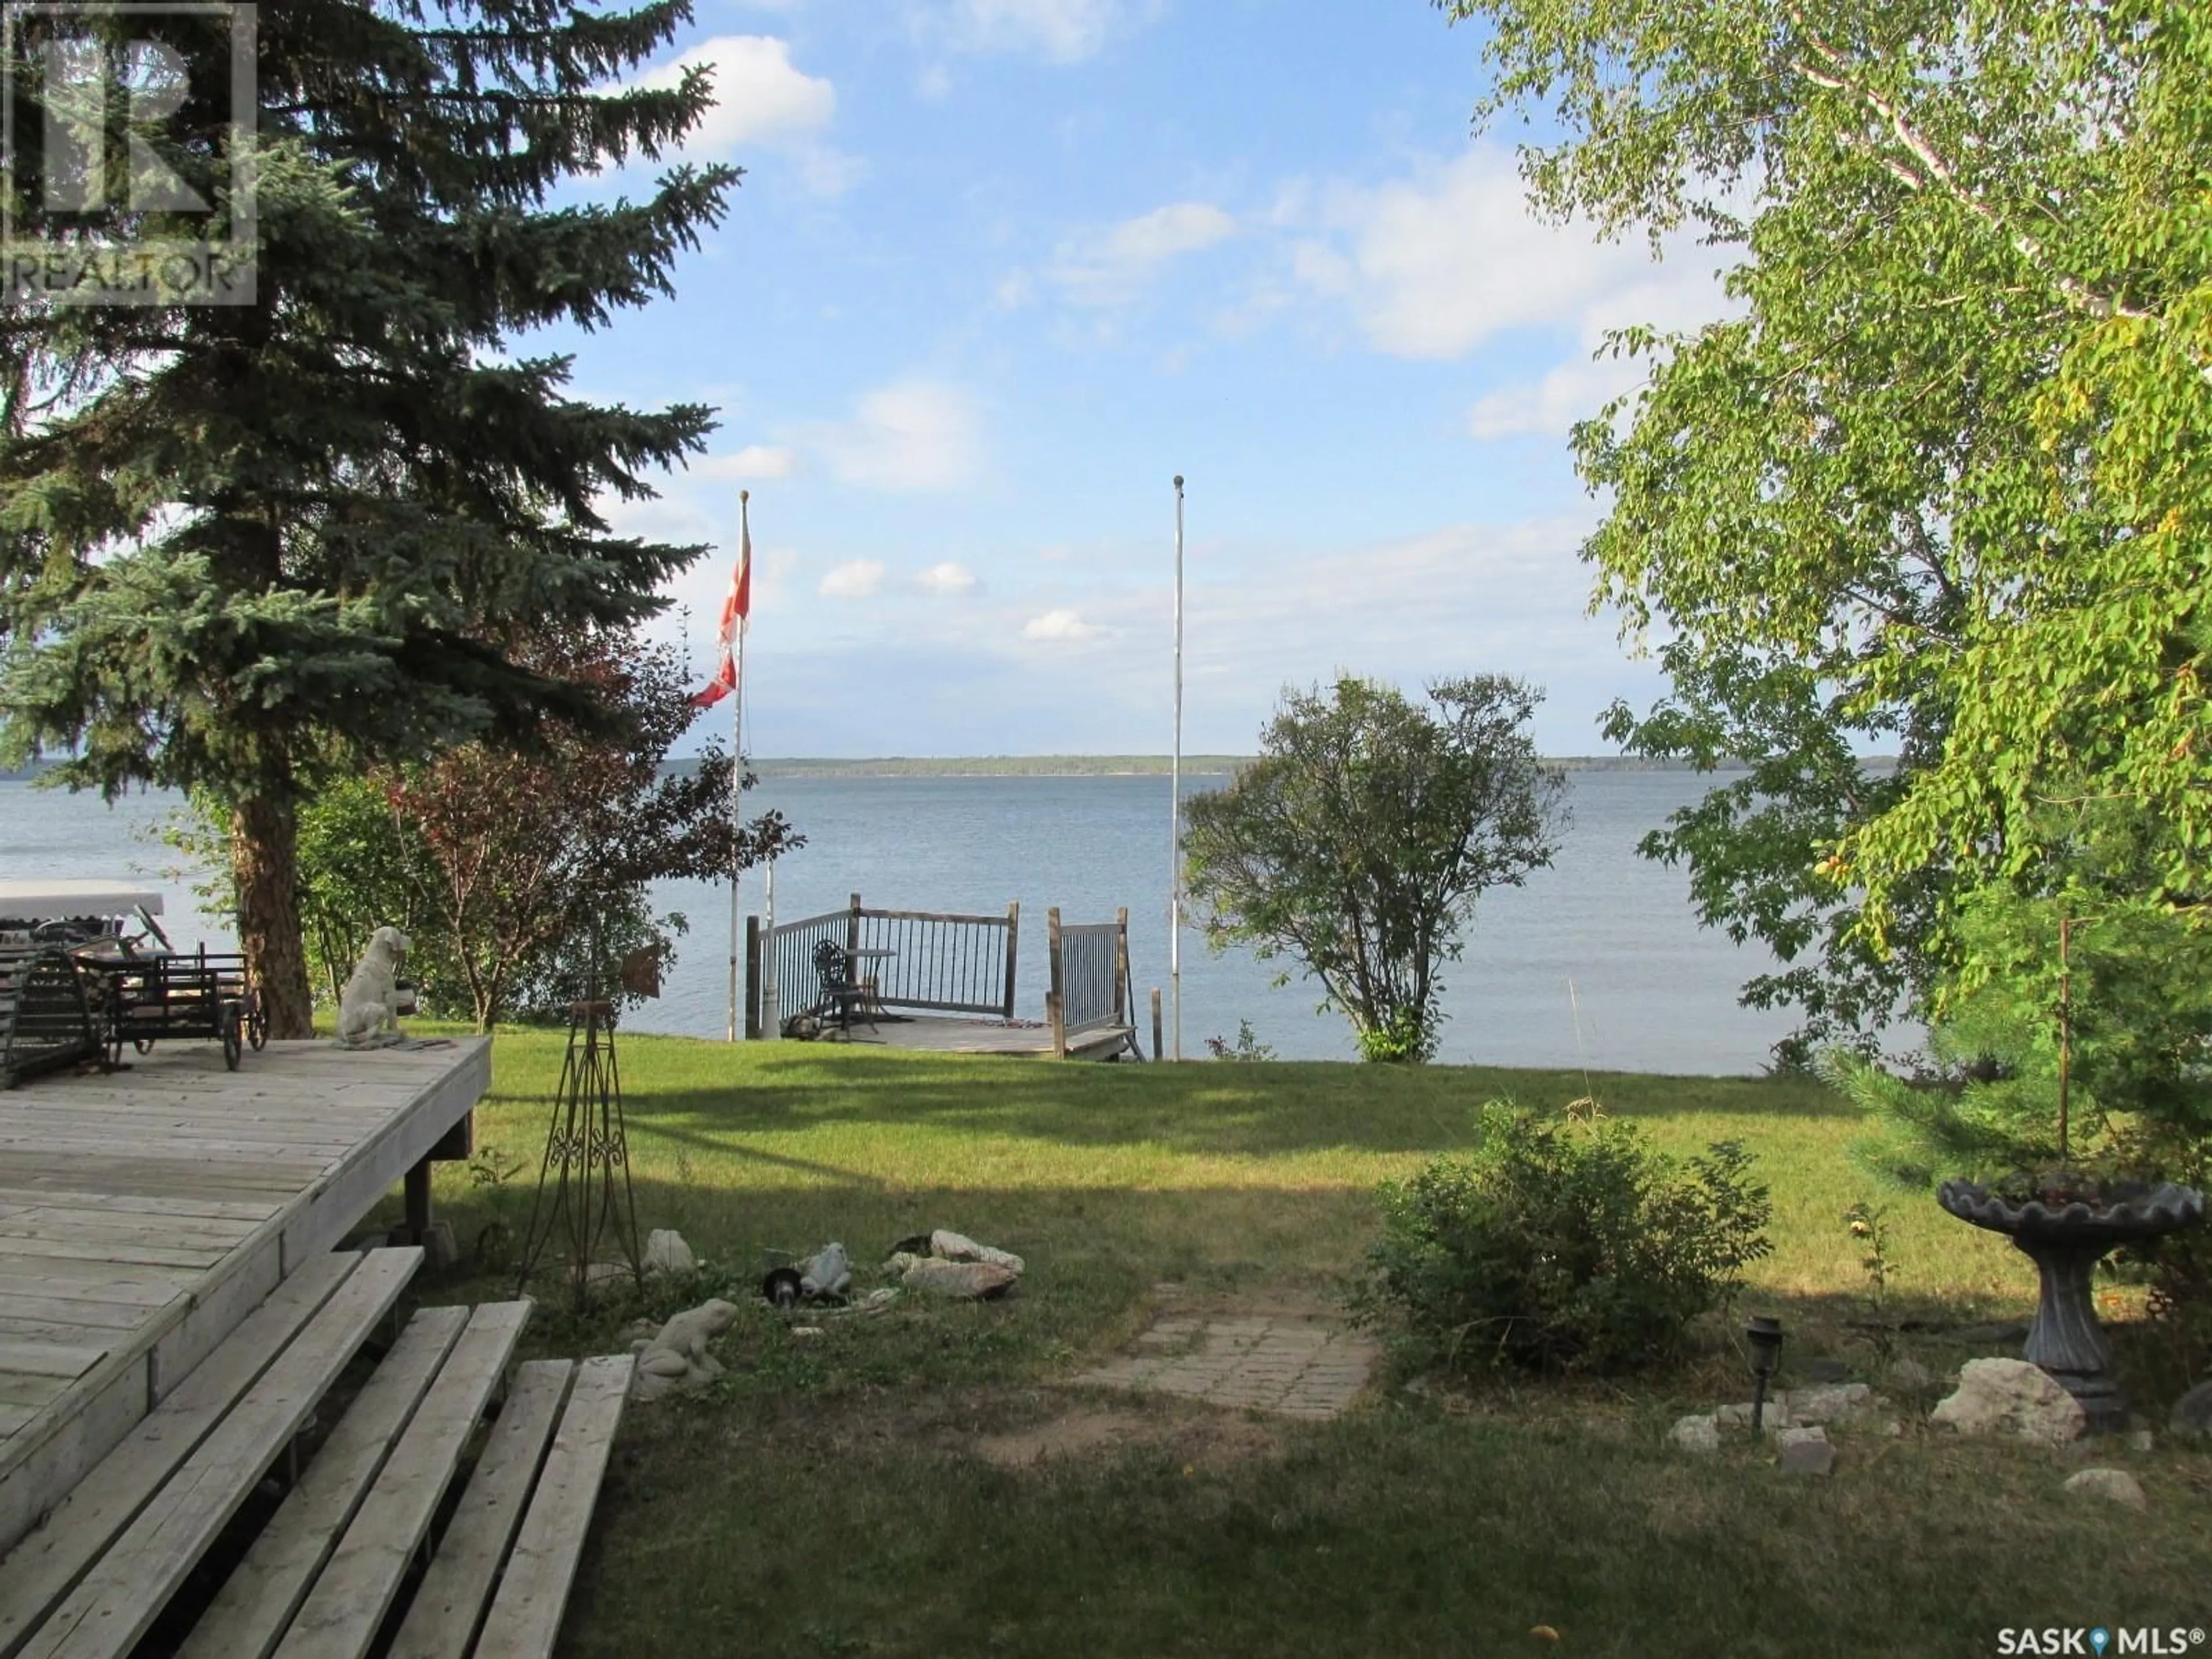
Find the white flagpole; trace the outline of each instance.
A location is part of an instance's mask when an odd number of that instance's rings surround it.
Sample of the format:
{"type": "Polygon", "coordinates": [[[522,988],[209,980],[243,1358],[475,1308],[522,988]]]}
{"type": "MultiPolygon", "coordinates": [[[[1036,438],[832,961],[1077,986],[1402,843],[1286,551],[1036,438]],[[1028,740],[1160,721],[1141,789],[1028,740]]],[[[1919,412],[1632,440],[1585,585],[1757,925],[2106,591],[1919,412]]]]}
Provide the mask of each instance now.
{"type": "MultiPolygon", "coordinates": [[[[731,810],[733,836],[742,836],[743,822],[741,798],[744,765],[743,711],[744,692],[744,652],[749,618],[736,617],[735,662],[737,684],[733,696],[733,738],[731,810]]],[[[727,1040],[734,1044],[739,1038],[740,928],[740,876],[733,843],[733,860],[730,889],[730,937],[728,1024],[727,1040]]],[[[749,491],[740,490],[741,535],[738,556],[741,563],[746,559],[749,544],[749,491]]]]}
{"type": "Polygon", "coordinates": [[[1183,477],[1178,474],[1174,480],[1176,494],[1176,539],[1174,611],[1174,746],[1171,764],[1171,795],[1170,965],[1173,1058],[1179,1062],[1182,1057],[1180,988],[1181,875],[1180,843],[1180,769],[1182,728],[1183,682],[1183,567],[1184,538],[1183,477]]]}

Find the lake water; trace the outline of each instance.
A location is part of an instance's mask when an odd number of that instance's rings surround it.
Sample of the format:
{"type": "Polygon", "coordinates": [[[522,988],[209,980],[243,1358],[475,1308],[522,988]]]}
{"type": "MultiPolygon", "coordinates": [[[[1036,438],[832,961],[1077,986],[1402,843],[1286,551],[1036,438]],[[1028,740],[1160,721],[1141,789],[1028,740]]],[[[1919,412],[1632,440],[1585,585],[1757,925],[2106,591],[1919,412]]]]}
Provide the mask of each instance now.
{"type": "MultiPolygon", "coordinates": [[[[1637,840],[1711,785],[1692,774],[1581,772],[1569,776],[1572,819],[1554,866],[1480,901],[1462,962],[1445,970],[1443,1060],[1722,1074],[1754,1072],[1794,1023],[1789,1014],[1738,1007],[1740,982],[1771,964],[1769,953],[1698,927],[1687,901],[1687,874],[1638,859],[1637,840]]],[[[1169,784],[1165,777],[769,778],[747,796],[748,811],[778,807],[809,842],[775,869],[775,915],[787,921],[839,908],[856,890],[871,908],[1002,914],[1010,900],[1023,907],[1018,1015],[1041,1018],[1045,987],[1044,912],[1057,904],[1067,923],[1106,920],[1127,905],[1138,1002],[1167,982],[1169,784]]],[[[175,798],[138,794],[114,805],[20,783],[0,783],[0,875],[23,878],[131,874],[164,887],[175,941],[229,948],[227,927],[194,909],[186,874],[155,836],[175,798]]],[[[1202,1055],[1206,1036],[1234,1037],[1241,1018],[1285,1059],[1345,1059],[1354,1052],[1341,1017],[1316,1014],[1311,982],[1273,985],[1275,969],[1240,951],[1213,957],[1193,933],[1184,938],[1182,978],[1185,1054],[1202,1055]]],[[[660,1000],[632,1018],[633,1028],[718,1037],[726,1023],[727,889],[672,883],[656,895],[659,909],[684,912],[691,925],[660,1000]]],[[[762,908],[762,872],[748,872],[741,896],[746,911],[762,908]]],[[[1219,779],[1186,780],[1186,790],[1218,786],[1219,779]]]]}

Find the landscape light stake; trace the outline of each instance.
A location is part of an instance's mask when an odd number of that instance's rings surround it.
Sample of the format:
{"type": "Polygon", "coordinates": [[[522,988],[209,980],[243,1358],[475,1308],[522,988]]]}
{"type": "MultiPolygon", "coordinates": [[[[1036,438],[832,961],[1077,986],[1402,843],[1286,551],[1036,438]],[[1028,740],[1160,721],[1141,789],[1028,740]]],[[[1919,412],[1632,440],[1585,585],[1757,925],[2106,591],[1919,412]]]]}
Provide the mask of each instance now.
{"type": "Polygon", "coordinates": [[[596,936],[583,999],[571,1003],[568,1045],[552,1107],[540,1176],[518,1277],[518,1292],[523,1290],[556,1231],[567,1240],[576,1307],[584,1307],[599,1246],[611,1230],[635,1280],[642,1285],[644,1274],[628,1155],[619,1070],[614,1040],[615,1001],[602,998],[596,936]]]}
{"type": "Polygon", "coordinates": [[[1777,1370],[1784,1340],[1783,1328],[1778,1319],[1769,1316],[1754,1316],[1748,1320],[1744,1333],[1750,1352],[1750,1363],[1754,1378],[1752,1428],[1755,1436],[1763,1430],[1763,1413],[1770,1381],[1777,1370]]]}

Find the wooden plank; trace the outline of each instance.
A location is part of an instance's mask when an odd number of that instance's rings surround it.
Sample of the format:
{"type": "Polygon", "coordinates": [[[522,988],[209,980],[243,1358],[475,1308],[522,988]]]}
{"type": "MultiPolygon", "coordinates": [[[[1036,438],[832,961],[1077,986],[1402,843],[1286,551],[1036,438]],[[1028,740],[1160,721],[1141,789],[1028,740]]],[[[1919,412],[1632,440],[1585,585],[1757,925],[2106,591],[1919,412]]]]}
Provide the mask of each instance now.
{"type": "Polygon", "coordinates": [[[635,1357],[627,1354],[583,1360],[562,1421],[475,1652],[477,1659],[544,1659],[552,1653],[631,1379],[635,1357]]]}
{"type": "Polygon", "coordinates": [[[0,1294],[41,1295],[114,1304],[133,1304],[149,1309],[163,1307],[197,1282],[200,1275],[187,1268],[166,1267],[156,1264],[126,1264],[59,1258],[0,1258],[0,1294]]]}
{"type": "Polygon", "coordinates": [[[37,1208],[88,1209],[125,1214],[230,1219],[256,1223],[265,1219],[281,1206],[267,1201],[245,1202],[194,1199],[187,1195],[150,1197],[137,1194],[33,1188],[0,1188],[0,1202],[37,1208]]]}
{"type": "Polygon", "coordinates": [[[12,1337],[0,1330],[0,1372],[42,1376],[75,1380],[106,1352],[106,1345],[91,1347],[53,1344],[12,1337]]]}
{"type": "Polygon", "coordinates": [[[228,1244],[183,1249],[119,1239],[78,1243],[71,1240],[27,1238],[0,1235],[0,1259],[91,1261],[159,1267],[210,1267],[233,1247],[228,1244]]]}
{"type": "Polygon", "coordinates": [[[126,1212],[104,1206],[92,1207],[34,1205],[17,1207],[0,1220],[0,1230],[12,1236],[49,1237],[57,1235],[183,1236],[196,1243],[204,1239],[242,1240],[268,1219],[264,1214],[245,1220],[194,1215],[180,1212],[153,1214],[126,1212]]]}
{"type": "Polygon", "coordinates": [[[390,1352],[383,1359],[191,1632],[177,1659],[264,1659],[281,1638],[339,1537],[353,1517],[468,1321],[466,1308],[422,1310],[413,1316],[390,1352]]]}
{"type": "Polygon", "coordinates": [[[34,1621],[72,1588],[101,1552],[131,1521],[164,1480],[201,1443],[229,1407],[264,1370],[291,1339],[337,1290],[362,1258],[332,1255],[306,1265],[234,1331],[232,1339],[141,1421],[125,1439],[81,1480],[45,1521],[0,1559],[0,1656],[13,1652],[34,1621]]]}
{"type": "Polygon", "coordinates": [[[65,1393],[74,1379],[49,1374],[15,1374],[0,1369],[0,1405],[40,1409],[65,1393]]]}
{"type": "Polygon", "coordinates": [[[479,1306],[390,1459],[276,1650],[281,1659],[362,1659],[385,1620],[457,1469],[462,1454],[505,1370],[531,1310],[527,1300],[479,1306]]]}
{"type": "Polygon", "coordinates": [[[392,1306],[420,1262],[419,1249],[370,1252],[318,1312],[313,1321],[256,1381],[21,1649],[27,1659],[124,1659],[250,1492],[301,1427],[328,1387],[392,1306]]]}
{"type": "Polygon", "coordinates": [[[386,1659],[465,1659],[538,1472],[574,1366],[568,1360],[543,1360],[523,1364],[512,1387],[386,1659]]]}

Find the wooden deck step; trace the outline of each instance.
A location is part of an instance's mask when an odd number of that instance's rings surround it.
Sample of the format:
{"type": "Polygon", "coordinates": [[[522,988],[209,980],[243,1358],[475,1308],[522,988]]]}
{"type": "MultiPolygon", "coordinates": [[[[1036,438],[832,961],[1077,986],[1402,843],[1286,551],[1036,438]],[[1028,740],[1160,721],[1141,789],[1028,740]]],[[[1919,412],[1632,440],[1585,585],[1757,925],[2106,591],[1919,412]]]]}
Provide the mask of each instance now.
{"type": "Polygon", "coordinates": [[[634,1354],[590,1358],[580,1364],[568,1404],[475,1652],[477,1659],[546,1659],[551,1653],[581,1553],[635,1367],[634,1354]]]}
{"type": "Polygon", "coordinates": [[[280,1285],[210,1357],[185,1378],[36,1528],[0,1559],[0,1656],[10,1655],[139,1512],[167,1479],[198,1447],[240,1395],[255,1382],[363,1260],[356,1254],[314,1257],[280,1285]]]}
{"type": "Polygon", "coordinates": [[[420,1408],[276,1650],[281,1659],[362,1659],[378,1632],[450,1485],[471,1435],[505,1372],[531,1310],[527,1300],[478,1306],[420,1408]]]}
{"type": "Polygon", "coordinates": [[[313,1458],[304,1473],[194,1627],[177,1659],[264,1659],[274,1649],[408,1425],[468,1321],[466,1308],[451,1307],[418,1310],[313,1458]]]}
{"type": "Polygon", "coordinates": [[[542,1360],[522,1364],[495,1425],[386,1659],[466,1659],[543,1460],[574,1368],[569,1360],[542,1360]]]}
{"type": "Polygon", "coordinates": [[[419,1248],[369,1252],[299,1334],[221,1420],[21,1650],[27,1659],[120,1659],[129,1653],[269,1467],[282,1455],[330,1385],[394,1304],[422,1259],[419,1248]]]}

